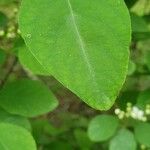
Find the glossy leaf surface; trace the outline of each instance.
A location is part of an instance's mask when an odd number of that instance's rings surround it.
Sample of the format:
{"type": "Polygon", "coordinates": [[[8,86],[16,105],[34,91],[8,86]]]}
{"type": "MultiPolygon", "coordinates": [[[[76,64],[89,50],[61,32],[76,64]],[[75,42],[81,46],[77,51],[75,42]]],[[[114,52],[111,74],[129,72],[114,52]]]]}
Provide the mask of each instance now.
{"type": "Polygon", "coordinates": [[[39,62],[41,64],[45,67],[47,71],[83,100],[92,107],[99,110],[105,110],[110,108],[113,104],[124,82],[127,73],[129,52],[128,49],[131,36],[130,21],[128,11],[123,1],[121,0],[112,1],[100,0],[90,0],[86,1],[76,0],[54,0],[56,1],[48,0],[32,0],[32,4],[30,0],[23,0],[20,12],[20,29],[23,37],[30,51],[39,62]]]}

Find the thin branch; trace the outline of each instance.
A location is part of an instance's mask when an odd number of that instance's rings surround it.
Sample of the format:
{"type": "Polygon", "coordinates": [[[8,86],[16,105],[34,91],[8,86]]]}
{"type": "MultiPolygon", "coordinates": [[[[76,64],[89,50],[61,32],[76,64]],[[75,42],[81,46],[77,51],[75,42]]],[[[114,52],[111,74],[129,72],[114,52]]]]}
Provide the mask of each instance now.
{"type": "Polygon", "coordinates": [[[9,67],[3,79],[1,80],[0,81],[0,88],[1,90],[7,81],[14,68],[14,67],[17,63],[17,61],[18,61],[16,57],[15,57],[13,61],[9,67]]]}

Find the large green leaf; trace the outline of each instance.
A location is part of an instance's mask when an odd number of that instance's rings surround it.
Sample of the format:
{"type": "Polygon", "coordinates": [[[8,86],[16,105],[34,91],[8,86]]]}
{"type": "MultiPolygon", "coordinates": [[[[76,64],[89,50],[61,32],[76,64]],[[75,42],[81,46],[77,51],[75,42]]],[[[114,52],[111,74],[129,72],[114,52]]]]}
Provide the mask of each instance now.
{"type": "Polygon", "coordinates": [[[25,129],[18,126],[4,123],[0,123],[0,150],[36,150],[36,145],[34,140],[30,133],[25,129]]]}
{"type": "Polygon", "coordinates": [[[32,73],[40,75],[48,75],[50,74],[46,72],[42,66],[36,59],[28,49],[25,44],[22,38],[19,38],[15,43],[14,49],[12,49],[18,53],[18,55],[20,62],[24,68],[30,70],[32,73]]]}
{"type": "Polygon", "coordinates": [[[150,147],[150,124],[148,123],[139,123],[135,128],[135,136],[137,140],[140,144],[144,144],[146,146],[150,147]]]}
{"type": "Polygon", "coordinates": [[[133,133],[126,129],[121,129],[116,136],[112,139],[110,143],[109,150],[136,150],[136,143],[133,133]]]}
{"type": "Polygon", "coordinates": [[[19,51],[19,59],[21,64],[27,69],[29,69],[32,73],[40,75],[49,75],[49,72],[48,74],[40,64],[31,53],[26,47],[25,45],[21,47],[19,51]]]}
{"type": "Polygon", "coordinates": [[[88,134],[91,140],[94,141],[98,142],[99,141],[103,141],[107,140],[115,134],[113,133],[115,133],[119,123],[117,118],[113,116],[105,115],[98,115],[100,116],[95,116],[97,117],[93,118],[89,125],[88,130],[88,134]]]}
{"type": "Polygon", "coordinates": [[[128,50],[131,32],[130,21],[128,11],[123,1],[124,0],[118,0],[114,1],[110,0],[89,0],[85,1],[79,0],[37,0],[23,0],[22,3],[19,22],[22,35],[30,51],[40,63],[46,68],[48,72],[61,82],[65,86],[78,95],[81,99],[92,107],[99,110],[109,109],[113,104],[124,82],[127,72],[129,51],[128,50]]]}
{"type": "Polygon", "coordinates": [[[19,80],[6,84],[6,85],[0,92],[0,106],[9,112],[13,114],[23,115],[24,116],[31,117],[43,114],[53,110],[58,104],[58,103],[56,99],[49,89],[46,86],[39,82],[26,79],[21,79],[23,80],[19,80]]]}

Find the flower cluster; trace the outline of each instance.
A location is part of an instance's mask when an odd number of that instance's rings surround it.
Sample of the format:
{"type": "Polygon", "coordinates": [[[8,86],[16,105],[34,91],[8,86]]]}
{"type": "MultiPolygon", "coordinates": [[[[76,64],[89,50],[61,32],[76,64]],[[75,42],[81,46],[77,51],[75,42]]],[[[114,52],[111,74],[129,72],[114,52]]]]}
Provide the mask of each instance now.
{"type": "Polygon", "coordinates": [[[16,38],[17,34],[20,34],[20,32],[17,25],[16,26],[16,21],[15,21],[17,16],[18,10],[18,8],[14,8],[12,11],[12,16],[8,18],[10,18],[5,28],[0,28],[0,38],[12,39],[16,38]]]}
{"type": "Polygon", "coordinates": [[[147,116],[150,115],[150,107],[149,103],[148,106],[147,104],[145,110],[143,110],[137,107],[138,106],[134,106],[130,103],[127,103],[126,110],[124,111],[118,108],[115,109],[115,113],[118,117],[120,119],[128,118],[130,117],[136,120],[143,121],[143,122],[147,121],[147,116]]]}

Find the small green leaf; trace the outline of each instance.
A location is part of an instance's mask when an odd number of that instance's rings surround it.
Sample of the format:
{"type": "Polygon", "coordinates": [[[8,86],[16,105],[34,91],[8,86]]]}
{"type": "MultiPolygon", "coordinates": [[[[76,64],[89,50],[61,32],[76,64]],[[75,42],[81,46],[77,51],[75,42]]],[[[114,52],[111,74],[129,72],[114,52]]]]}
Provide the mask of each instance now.
{"type": "Polygon", "coordinates": [[[145,146],[150,147],[150,124],[148,123],[139,123],[135,128],[135,136],[137,140],[140,144],[144,144],[145,146]]]}
{"type": "Polygon", "coordinates": [[[0,109],[0,123],[8,123],[20,126],[25,128],[30,131],[31,131],[31,127],[30,123],[28,119],[24,117],[16,115],[13,115],[7,112],[1,108],[0,109]]]}
{"type": "Polygon", "coordinates": [[[130,16],[123,0],[116,0],[115,2],[111,0],[90,0],[86,1],[78,0],[57,0],[53,1],[45,0],[23,0],[22,3],[19,22],[21,32],[26,44],[28,48],[36,58],[46,69],[46,70],[65,86],[81,98],[86,103],[92,107],[99,110],[105,110],[110,108],[113,104],[125,80],[127,72],[129,52],[129,46],[131,37],[130,16]]]}
{"type": "Polygon", "coordinates": [[[34,140],[30,133],[31,132],[29,132],[25,129],[15,125],[4,123],[0,123],[0,150],[36,150],[36,145],[34,140]]]}
{"type": "MultiPolygon", "coordinates": [[[[136,150],[136,143],[133,133],[126,129],[121,129],[117,134],[111,141],[109,146],[109,150],[136,150]]],[[[111,129],[111,126],[110,127],[111,129]]]]}
{"type": "Polygon", "coordinates": [[[114,135],[117,129],[118,125],[118,123],[119,123],[117,118],[113,116],[107,115],[98,115],[100,116],[95,116],[97,117],[93,118],[89,125],[88,130],[88,134],[91,140],[97,142],[101,141],[105,141],[107,140],[114,135]]]}
{"type": "Polygon", "coordinates": [[[28,117],[32,117],[46,113],[55,109],[58,104],[57,100],[56,99],[52,93],[46,86],[39,82],[26,79],[21,79],[23,80],[18,80],[7,84],[4,87],[0,92],[0,106],[6,110],[7,111],[13,114],[16,114],[28,117]]]}

